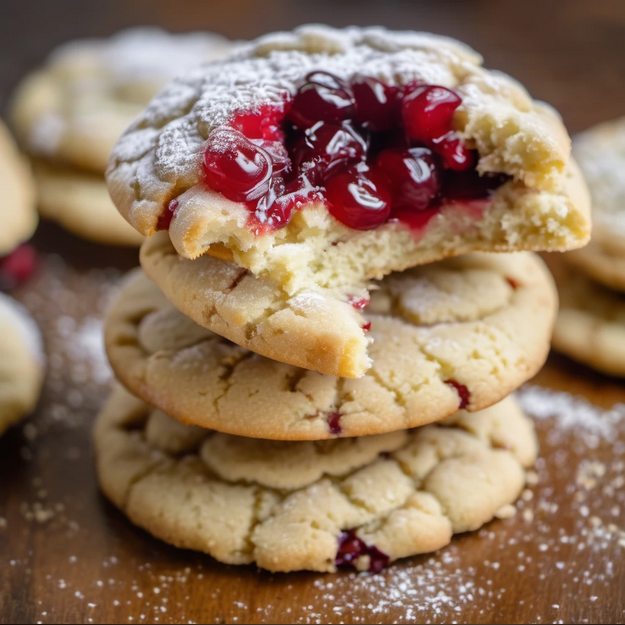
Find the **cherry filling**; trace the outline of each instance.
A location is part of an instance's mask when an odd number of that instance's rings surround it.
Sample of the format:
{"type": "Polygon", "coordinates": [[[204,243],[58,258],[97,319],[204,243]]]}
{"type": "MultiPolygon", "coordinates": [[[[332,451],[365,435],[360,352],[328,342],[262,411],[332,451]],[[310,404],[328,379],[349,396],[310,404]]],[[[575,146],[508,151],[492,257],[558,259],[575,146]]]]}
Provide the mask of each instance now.
{"type": "MultiPolygon", "coordinates": [[[[230,124],[212,132],[206,144],[203,167],[204,180],[208,186],[233,201],[245,203],[251,212],[250,224],[258,232],[287,225],[295,209],[314,201],[324,202],[334,217],[348,227],[360,230],[374,229],[393,218],[417,229],[424,227],[444,202],[465,202],[487,199],[493,191],[508,179],[504,176],[480,176],[476,170],[478,151],[469,148],[454,130],[454,114],[463,102],[459,94],[445,87],[414,82],[403,87],[389,85],[370,77],[359,77],[350,82],[323,71],[308,73],[294,96],[282,105],[265,106],[254,112],[237,114],[230,124]]],[[[163,216],[158,228],[168,228],[167,218],[163,216]]]]}
{"type": "Polygon", "coordinates": [[[333,413],[328,416],[328,425],[330,433],[334,435],[339,435],[343,432],[340,420],[342,416],[340,413],[333,413]]]}
{"type": "Polygon", "coordinates": [[[29,244],[22,244],[8,255],[0,258],[0,289],[4,290],[13,288],[25,282],[30,279],[35,271],[37,263],[37,258],[34,250],[29,244]]]}
{"type": "Polygon", "coordinates": [[[461,384],[454,380],[446,380],[445,383],[450,386],[454,388],[457,392],[459,396],[459,410],[465,409],[469,405],[471,397],[470,392],[466,386],[461,384]]]}
{"type": "Polygon", "coordinates": [[[367,545],[364,541],[357,536],[354,530],[349,530],[342,533],[339,538],[339,545],[335,561],[336,567],[347,567],[354,566],[360,557],[365,556],[369,556],[369,566],[368,571],[371,573],[379,573],[388,565],[390,560],[389,556],[381,551],[377,547],[367,545]]]}

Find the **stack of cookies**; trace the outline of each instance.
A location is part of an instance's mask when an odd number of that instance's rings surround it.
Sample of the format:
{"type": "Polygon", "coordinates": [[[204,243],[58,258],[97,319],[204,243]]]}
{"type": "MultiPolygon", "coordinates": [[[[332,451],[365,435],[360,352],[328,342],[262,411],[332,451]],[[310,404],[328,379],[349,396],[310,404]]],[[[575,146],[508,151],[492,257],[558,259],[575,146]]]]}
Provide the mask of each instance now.
{"type": "Polygon", "coordinates": [[[107,356],[121,384],[97,420],[95,435],[99,479],[104,492],[133,522],[176,546],[204,551],[222,562],[257,565],[272,571],[332,571],[343,565],[376,572],[395,559],[441,549],[455,533],[475,530],[495,517],[509,516],[537,454],[535,431],[510,394],[538,371],[547,355],[557,308],[555,287],[542,261],[529,250],[563,251],[585,245],[590,231],[588,191],[570,153],[569,138],[554,110],[533,101],[513,79],[482,69],[480,55],[454,40],[418,33],[305,26],[293,32],[268,35],[237,50],[230,58],[190,70],[155,98],[114,148],[106,178],[119,212],[147,239],[141,247],[141,269],[129,277],[106,322],[107,356]]]}
{"type": "Polygon", "coordinates": [[[604,373],[625,377],[625,259],[625,118],[598,125],[578,136],[574,142],[574,151],[590,187],[593,209],[593,239],[586,248],[550,260],[557,281],[561,299],[561,306],[554,334],[554,347],[565,354],[604,373]]]}
{"type": "Polygon", "coordinates": [[[145,27],[124,31],[109,39],[90,39],[71,42],[53,51],[43,67],[26,78],[16,92],[12,107],[12,122],[23,149],[31,158],[36,180],[39,210],[44,217],[56,221],[73,233],[88,240],[112,245],[139,246],[143,238],[122,219],[111,202],[104,179],[104,174],[112,147],[121,133],[139,114],[152,97],[177,74],[180,68],[223,56],[232,46],[226,39],[211,33],[173,35],[159,29],[145,27]]]}

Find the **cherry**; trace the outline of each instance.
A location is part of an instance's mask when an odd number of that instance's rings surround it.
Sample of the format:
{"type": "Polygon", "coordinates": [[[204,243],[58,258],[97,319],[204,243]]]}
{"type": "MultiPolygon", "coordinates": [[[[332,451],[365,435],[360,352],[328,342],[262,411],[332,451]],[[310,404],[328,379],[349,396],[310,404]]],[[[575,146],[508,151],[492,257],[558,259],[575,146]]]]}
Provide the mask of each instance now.
{"type": "Polygon", "coordinates": [[[457,392],[460,400],[459,407],[460,410],[465,409],[469,405],[471,397],[470,392],[466,386],[461,384],[454,380],[450,379],[445,381],[446,384],[454,388],[457,392]]]}
{"type": "Polygon", "coordinates": [[[426,148],[414,148],[410,149],[393,148],[384,150],[379,154],[376,163],[380,171],[385,175],[392,193],[392,210],[412,210],[419,211],[427,209],[436,204],[440,201],[443,177],[442,170],[437,157],[432,151],[426,148]]]}
{"type": "Polygon", "coordinates": [[[349,86],[339,78],[327,72],[316,71],[307,75],[304,83],[298,90],[292,102],[287,118],[297,127],[303,130],[312,126],[319,121],[336,122],[352,118],[354,113],[354,96],[349,86]]]}
{"type": "Polygon", "coordinates": [[[364,541],[357,536],[354,530],[349,530],[342,533],[339,537],[339,543],[335,562],[338,567],[342,567],[353,566],[361,556],[369,556],[369,573],[379,573],[387,566],[390,560],[389,556],[381,551],[377,547],[367,545],[364,541]]]}
{"type": "Polygon", "coordinates": [[[449,169],[456,171],[465,171],[474,169],[477,164],[478,156],[477,151],[468,149],[461,139],[448,136],[433,141],[432,146],[443,159],[445,166],[449,169]]]}
{"type": "Polygon", "coordinates": [[[7,256],[0,258],[0,286],[7,289],[12,288],[26,281],[31,278],[36,268],[37,262],[36,251],[28,244],[22,244],[7,256]]]}
{"type": "Polygon", "coordinates": [[[355,122],[374,132],[385,132],[398,126],[401,118],[401,91],[398,87],[386,85],[377,79],[368,77],[361,77],[351,84],[355,100],[355,122]]]}
{"type": "Polygon", "coordinates": [[[348,303],[354,308],[358,310],[363,310],[370,304],[370,300],[368,297],[364,297],[348,296],[348,303]]]}
{"type": "Polygon", "coordinates": [[[433,141],[442,137],[453,130],[453,114],[463,101],[454,91],[441,86],[419,86],[404,96],[402,103],[402,117],[406,133],[411,140],[428,145],[433,141]]]}
{"type": "Polygon", "coordinates": [[[296,166],[301,173],[306,173],[312,184],[321,185],[325,178],[330,177],[342,170],[363,160],[367,151],[367,143],[357,131],[348,123],[344,122],[340,124],[324,122],[319,122],[305,131],[302,141],[294,150],[294,157],[296,166]]]}
{"type": "Polygon", "coordinates": [[[255,200],[261,197],[269,191],[273,168],[272,159],[266,151],[249,140],[239,131],[228,129],[220,129],[210,135],[204,156],[204,167],[206,180],[211,188],[222,193],[228,199],[239,202],[255,200]]]}
{"type": "Polygon", "coordinates": [[[329,202],[329,211],[335,218],[348,227],[360,230],[367,230],[376,228],[386,221],[390,212],[390,194],[386,186],[386,182],[381,174],[366,167],[356,168],[340,173],[327,181],[326,186],[326,195],[329,202]]]}

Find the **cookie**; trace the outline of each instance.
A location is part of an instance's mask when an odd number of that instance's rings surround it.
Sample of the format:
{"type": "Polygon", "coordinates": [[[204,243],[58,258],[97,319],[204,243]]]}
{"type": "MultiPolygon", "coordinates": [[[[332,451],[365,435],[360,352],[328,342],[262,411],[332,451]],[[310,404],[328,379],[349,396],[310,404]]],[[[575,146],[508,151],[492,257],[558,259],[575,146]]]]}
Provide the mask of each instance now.
{"type": "Polygon", "coordinates": [[[553,337],[553,348],[576,360],[606,374],[625,377],[625,295],[607,288],[581,275],[576,268],[566,266],[551,259],[550,264],[556,277],[561,302],[553,337]]]}
{"type": "Polygon", "coordinates": [[[453,534],[479,529],[516,500],[525,485],[525,468],[536,462],[537,444],[533,425],[511,397],[480,414],[459,413],[442,424],[373,437],[321,442],[280,443],[241,438],[183,425],[117,388],[95,423],[95,446],[99,481],[104,494],[135,523],[156,537],[178,547],[205,552],[221,562],[240,565],[254,563],[275,573],[302,570],[329,572],[345,566],[377,572],[396,559],[436,551],[449,543],[453,534]]]}
{"type": "Polygon", "coordinates": [[[24,308],[10,297],[0,293],[0,434],[26,414],[32,412],[38,401],[43,380],[45,360],[41,335],[35,322],[24,308]]]}
{"type": "Polygon", "coordinates": [[[38,220],[35,208],[35,193],[31,173],[27,164],[19,153],[6,127],[0,121],[0,186],[3,190],[3,197],[0,206],[0,213],[2,220],[2,228],[0,228],[0,257],[8,255],[21,243],[30,238],[36,228],[38,220]]]}
{"type": "Polygon", "coordinates": [[[458,42],[429,34],[392,32],[379,28],[338,29],[307,25],[291,33],[271,34],[247,45],[227,59],[194,69],[171,83],[124,134],[113,151],[107,178],[113,200],[126,219],[146,237],[167,229],[178,254],[191,259],[207,253],[234,261],[258,276],[270,278],[291,295],[305,288],[361,288],[367,280],[470,251],[567,250],[586,244],[590,231],[588,192],[580,172],[570,158],[570,140],[556,112],[532,100],[520,85],[504,75],[483,69],[479,55],[458,42]]]}
{"type": "Polygon", "coordinates": [[[625,117],[598,125],[575,138],[574,151],[588,183],[592,198],[593,224],[593,239],[587,247],[566,256],[567,261],[597,281],[610,288],[625,291],[625,185],[622,172],[625,167],[625,117]]]}
{"type": "Polygon", "coordinates": [[[109,39],[93,39],[70,42],[53,51],[43,68],[27,77],[17,90],[12,107],[12,120],[22,145],[29,154],[102,174],[105,170],[112,147],[119,136],[139,114],[147,102],[184,67],[191,66],[227,54],[231,44],[221,36],[209,33],[174,35],[156,28],[136,28],[121,32],[109,39]]]}
{"type": "Polygon", "coordinates": [[[102,176],[85,172],[75,169],[49,165],[42,161],[34,161],[34,172],[38,195],[38,205],[40,214],[44,217],[55,221],[77,236],[97,243],[120,246],[139,246],[144,238],[131,227],[121,216],[113,204],[102,176]]]}
{"type": "MultiPolygon", "coordinates": [[[[157,286],[138,271],[132,274],[109,313],[105,328],[105,342],[110,362],[119,380],[136,395],[183,422],[241,436],[282,440],[317,440],[387,433],[442,420],[464,407],[472,413],[500,401],[538,371],[546,358],[557,306],[554,286],[541,260],[530,254],[512,255],[478,255],[455,259],[388,277],[374,294],[366,316],[370,322],[372,368],[360,379],[341,378],[295,367],[258,355],[196,324],[168,302],[157,286]]],[[[223,309],[238,298],[228,294],[223,309]]]]}

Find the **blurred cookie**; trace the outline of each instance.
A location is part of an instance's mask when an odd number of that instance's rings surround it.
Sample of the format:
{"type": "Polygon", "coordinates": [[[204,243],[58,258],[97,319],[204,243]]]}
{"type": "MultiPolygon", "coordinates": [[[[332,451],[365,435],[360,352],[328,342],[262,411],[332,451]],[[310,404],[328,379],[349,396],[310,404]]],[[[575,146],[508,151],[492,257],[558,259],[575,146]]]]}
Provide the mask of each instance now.
{"type": "Polygon", "coordinates": [[[160,29],[146,27],[126,30],[108,39],[89,39],[67,43],[51,53],[43,67],[26,78],[18,89],[12,104],[12,120],[22,146],[31,155],[103,174],[106,168],[110,152],[118,137],[140,113],[151,98],[184,68],[220,57],[229,51],[231,44],[221,36],[210,33],[170,34],[160,29]]]}
{"type": "MultiPolygon", "coordinates": [[[[443,420],[461,408],[474,412],[500,401],[538,371],[546,358],[557,306],[554,285],[541,260],[532,254],[504,255],[475,255],[388,276],[374,294],[366,316],[370,322],[372,368],[360,379],[341,378],[299,368],[258,355],[196,324],[170,304],[155,284],[138,271],[132,274],[111,310],[105,326],[105,342],[110,361],[117,377],[130,391],[183,422],[242,436],[284,440],[310,440],[378,434],[443,420]]],[[[246,308],[244,303],[226,289],[217,306],[246,308]]]]}
{"type": "Polygon", "coordinates": [[[560,307],[553,337],[553,348],[580,362],[607,374],[621,377],[625,376],[625,295],[609,289],[581,275],[576,268],[557,264],[555,260],[549,260],[554,270],[560,295],[560,307]]]}
{"type": "Polygon", "coordinates": [[[26,414],[32,412],[38,401],[43,380],[45,359],[41,335],[35,322],[24,308],[10,297],[0,294],[0,434],[26,414]]]}
{"type": "Polygon", "coordinates": [[[329,573],[344,565],[377,572],[396,559],[438,550],[449,543],[453,534],[478,529],[515,501],[525,485],[525,468],[534,464],[538,448],[533,426],[511,397],[479,414],[460,413],[441,424],[381,436],[321,442],[280,443],[240,438],[183,425],[117,388],[94,425],[98,477],[104,494],[138,526],[177,547],[205,552],[227,564],[252,564],[273,571],[313,570],[329,573]]]}
{"type": "Polygon", "coordinates": [[[30,238],[36,228],[38,220],[37,213],[35,209],[35,191],[32,177],[28,164],[20,154],[4,124],[0,120],[0,187],[3,191],[2,198],[0,202],[0,216],[2,223],[0,230],[0,257],[6,256],[22,243],[30,238]]]}
{"type": "Polygon", "coordinates": [[[38,201],[39,211],[42,216],[57,222],[69,231],[80,237],[97,243],[120,246],[139,246],[144,239],[120,215],[111,200],[105,183],[101,176],[74,169],[50,165],[42,161],[34,161],[34,172],[38,193],[38,201]]]}
{"type": "Polygon", "coordinates": [[[592,199],[593,232],[591,241],[588,246],[566,255],[566,260],[597,281],[610,288],[625,291],[625,175],[625,117],[600,124],[576,137],[574,141],[574,152],[588,184],[592,199]]]}

